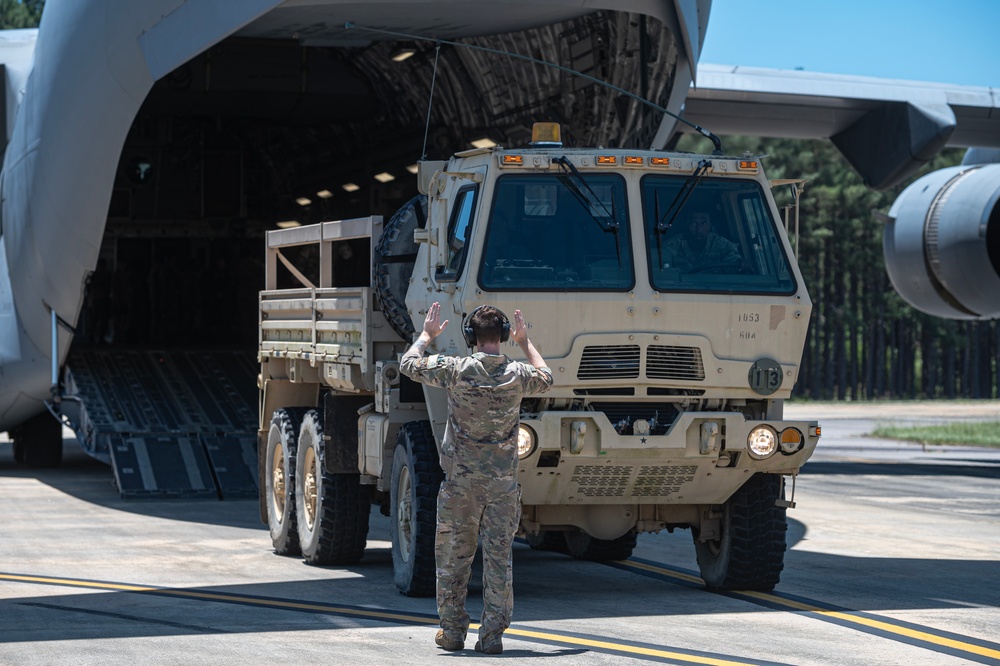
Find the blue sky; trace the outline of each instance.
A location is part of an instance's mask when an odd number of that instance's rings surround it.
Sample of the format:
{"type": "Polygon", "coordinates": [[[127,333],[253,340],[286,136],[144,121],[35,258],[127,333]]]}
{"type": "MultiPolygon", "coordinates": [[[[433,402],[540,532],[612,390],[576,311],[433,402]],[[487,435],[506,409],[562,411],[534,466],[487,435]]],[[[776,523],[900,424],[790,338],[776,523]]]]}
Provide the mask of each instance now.
{"type": "Polygon", "coordinates": [[[1000,0],[754,0],[713,0],[701,63],[750,66],[857,75],[1000,88],[1000,0]]]}

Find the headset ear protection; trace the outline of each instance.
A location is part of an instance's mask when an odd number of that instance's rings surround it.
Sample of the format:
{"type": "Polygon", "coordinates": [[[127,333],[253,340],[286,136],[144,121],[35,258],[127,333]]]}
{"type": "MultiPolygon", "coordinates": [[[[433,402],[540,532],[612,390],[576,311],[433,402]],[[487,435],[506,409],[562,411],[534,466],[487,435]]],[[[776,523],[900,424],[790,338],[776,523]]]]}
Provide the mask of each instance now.
{"type": "MultiPolygon", "coordinates": [[[[463,336],[468,346],[471,348],[475,347],[477,342],[475,333],[471,324],[471,320],[479,310],[486,305],[480,305],[470,314],[463,325],[462,330],[463,336]]],[[[498,310],[502,318],[501,326],[501,330],[499,342],[504,344],[509,338],[511,329],[509,320],[503,312],[498,310]]]]}

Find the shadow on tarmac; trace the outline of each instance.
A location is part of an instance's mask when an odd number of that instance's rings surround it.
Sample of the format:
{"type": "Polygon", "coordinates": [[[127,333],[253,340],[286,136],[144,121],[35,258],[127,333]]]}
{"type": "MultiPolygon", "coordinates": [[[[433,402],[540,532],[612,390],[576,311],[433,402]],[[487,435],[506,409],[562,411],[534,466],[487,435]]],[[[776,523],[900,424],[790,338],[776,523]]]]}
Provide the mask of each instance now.
{"type": "Polygon", "coordinates": [[[984,462],[970,465],[895,462],[853,462],[809,461],[802,468],[801,475],[846,475],[851,476],[872,475],[895,476],[946,476],[1000,479],[1000,464],[984,462]]]}
{"type": "MultiPolygon", "coordinates": [[[[370,546],[359,566],[328,568],[353,574],[320,581],[314,579],[178,590],[178,594],[94,590],[55,595],[15,597],[0,600],[0,617],[17,618],[16,625],[31,631],[0,630],[0,643],[195,634],[282,632],[357,626],[359,622],[381,624],[351,610],[389,608],[398,616],[383,621],[396,625],[426,626],[436,618],[433,599],[412,599],[394,594],[390,549],[370,546]],[[224,602],[195,598],[195,594],[212,593],[243,598],[224,602]],[[273,601],[315,604],[320,608],[282,609],[273,601]],[[364,608],[339,602],[369,600],[364,608]],[[322,615],[322,621],[306,620],[303,614],[322,615]]],[[[566,619],[600,619],[609,615],[639,617],[769,611],[735,600],[720,602],[720,598],[665,575],[638,575],[638,571],[581,561],[556,553],[536,551],[518,543],[514,550],[516,614],[515,625],[566,619]],[[608,599],[628,600],[609,609],[608,599]]],[[[812,582],[804,593],[839,599],[838,603],[872,612],[950,609],[987,606],[1000,607],[1000,586],[994,585],[1000,561],[952,559],[869,558],[790,550],[806,536],[806,526],[790,517],[785,572],[812,582]],[[865,581],[845,591],[836,581],[846,581],[847,572],[854,572],[865,581]]],[[[0,445],[0,476],[33,478],[82,501],[136,514],[202,523],[266,530],[259,520],[257,500],[219,501],[191,500],[152,501],[124,500],[117,495],[110,467],[88,457],[72,440],[65,440],[64,466],[53,470],[29,470],[13,463],[9,445],[0,445]]],[[[1000,478],[1000,466],[896,463],[809,462],[803,474],[869,474],[1000,478]]],[[[689,531],[639,536],[645,558],[695,568],[689,531]]],[[[481,570],[477,562],[468,594],[471,617],[478,617],[482,595],[481,570]]],[[[386,522],[373,507],[372,539],[385,538],[386,522]]],[[[556,656],[528,651],[510,651],[509,656],[556,656]]],[[[123,580],[110,582],[143,585],[144,581],[123,580]]],[[[261,551],[270,545],[262,534],[261,551]]],[[[697,576],[696,569],[682,570],[697,576]]]]}
{"type": "Polygon", "coordinates": [[[76,499],[104,507],[139,515],[225,526],[266,530],[259,517],[259,503],[257,499],[235,499],[222,501],[212,498],[176,498],[158,497],[122,499],[116,486],[112,467],[85,454],[75,439],[66,438],[63,444],[63,463],[56,469],[32,469],[14,462],[10,443],[0,443],[0,477],[32,478],[76,499]]]}
{"type": "MultiPolygon", "coordinates": [[[[436,622],[434,599],[414,599],[388,594],[380,603],[372,598],[372,584],[392,586],[387,549],[378,549],[365,555],[367,563],[345,569],[358,577],[170,590],[170,594],[110,591],[0,599],[0,613],[31,631],[0,631],[0,643],[193,634],[283,632],[357,627],[361,623],[432,627],[436,622]],[[391,605],[384,620],[366,614],[381,607],[387,599],[391,605]],[[365,606],[348,606],[340,600],[373,599],[365,606]],[[223,595],[227,600],[205,600],[204,594],[223,595]],[[299,603],[300,608],[279,608],[281,602],[299,603]],[[322,620],[307,619],[306,615],[322,615],[322,620]]],[[[605,618],[612,612],[616,617],[683,616],[772,611],[737,600],[721,601],[718,595],[619,569],[519,547],[515,549],[515,627],[553,620],[605,618]],[[609,608],[608,599],[629,600],[609,608]]],[[[959,609],[971,606],[1000,606],[1000,592],[995,586],[981,584],[996,575],[997,561],[921,560],[846,557],[812,553],[791,553],[785,567],[809,571],[811,577],[842,576],[846,570],[864,572],[866,583],[855,607],[870,612],[959,609]]],[[[480,571],[474,571],[469,593],[469,612],[475,621],[481,611],[480,571]]],[[[521,656],[541,656],[529,651],[521,656]]]]}

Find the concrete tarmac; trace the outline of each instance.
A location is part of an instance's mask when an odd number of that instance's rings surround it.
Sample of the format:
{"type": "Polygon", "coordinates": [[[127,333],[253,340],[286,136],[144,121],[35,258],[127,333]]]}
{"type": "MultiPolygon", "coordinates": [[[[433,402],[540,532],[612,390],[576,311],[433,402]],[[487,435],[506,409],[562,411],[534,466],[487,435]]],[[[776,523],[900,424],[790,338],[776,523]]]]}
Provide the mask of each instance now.
{"type": "MultiPolygon", "coordinates": [[[[1000,405],[990,402],[865,404],[802,403],[785,406],[787,417],[819,419],[825,432],[817,452],[797,480],[782,580],[773,593],[710,594],[701,585],[689,531],[642,535],[632,559],[614,564],[591,563],[515,545],[515,622],[505,637],[505,654],[492,658],[472,652],[474,630],[464,652],[446,653],[432,645],[436,624],[434,600],[402,597],[392,583],[387,519],[373,509],[368,550],[359,566],[318,568],[273,553],[255,501],[120,500],[109,468],[83,454],[73,439],[65,442],[65,464],[58,470],[26,470],[13,463],[9,444],[0,440],[0,664],[443,664],[474,659],[543,659],[561,664],[636,664],[642,662],[682,664],[1000,664],[1000,450],[929,446],[866,438],[878,422],[939,422],[957,419],[1000,420],[1000,405]]],[[[475,623],[481,610],[479,569],[475,569],[468,604],[475,623]]]]}

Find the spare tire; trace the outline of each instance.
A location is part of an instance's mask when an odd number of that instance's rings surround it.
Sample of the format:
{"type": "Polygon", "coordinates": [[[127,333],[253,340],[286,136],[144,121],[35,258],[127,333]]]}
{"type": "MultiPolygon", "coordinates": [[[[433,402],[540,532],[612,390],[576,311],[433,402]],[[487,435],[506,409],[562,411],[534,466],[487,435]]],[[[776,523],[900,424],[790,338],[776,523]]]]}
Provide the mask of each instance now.
{"type": "Polygon", "coordinates": [[[386,224],[375,248],[373,264],[373,283],[378,304],[395,332],[408,342],[413,339],[415,328],[406,307],[405,300],[417,253],[417,244],[413,241],[414,229],[425,228],[427,216],[427,197],[421,194],[414,197],[397,211],[386,224]]]}

